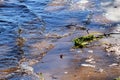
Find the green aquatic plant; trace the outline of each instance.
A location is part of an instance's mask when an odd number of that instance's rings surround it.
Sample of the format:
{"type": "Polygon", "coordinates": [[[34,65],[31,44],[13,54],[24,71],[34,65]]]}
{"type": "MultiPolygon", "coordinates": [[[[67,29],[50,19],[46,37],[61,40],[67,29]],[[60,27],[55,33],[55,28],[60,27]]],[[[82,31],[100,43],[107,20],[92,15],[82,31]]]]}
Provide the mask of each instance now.
{"type": "Polygon", "coordinates": [[[101,35],[97,37],[93,35],[89,34],[90,35],[79,37],[80,38],[76,38],[73,40],[74,44],[74,48],[82,48],[86,47],[86,45],[93,41],[104,37],[101,35]]]}
{"type": "Polygon", "coordinates": [[[116,78],[113,80],[120,80],[120,77],[116,78]]]}
{"type": "Polygon", "coordinates": [[[89,42],[93,41],[95,37],[93,36],[95,35],[87,35],[89,36],[84,36],[77,38],[76,37],[73,41],[74,43],[74,47],[77,48],[82,48],[86,46],[89,42]]]}

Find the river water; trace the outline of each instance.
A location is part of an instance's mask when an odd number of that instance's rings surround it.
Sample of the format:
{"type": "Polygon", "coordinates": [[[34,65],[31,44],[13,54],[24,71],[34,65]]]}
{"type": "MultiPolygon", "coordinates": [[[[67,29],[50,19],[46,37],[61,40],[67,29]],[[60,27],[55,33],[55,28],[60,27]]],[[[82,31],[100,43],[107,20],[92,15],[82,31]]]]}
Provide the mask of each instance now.
{"type": "MultiPolygon", "coordinates": [[[[99,29],[103,30],[107,29],[110,25],[109,23],[112,22],[106,18],[105,18],[104,14],[104,10],[101,5],[102,3],[106,3],[107,4],[104,0],[98,1],[100,0],[6,0],[2,1],[2,0],[0,2],[0,77],[5,77],[1,75],[5,75],[11,73],[11,69],[18,69],[20,62],[23,58],[31,59],[35,59],[36,57],[37,56],[30,57],[34,54],[40,54],[41,52],[42,51],[38,50],[31,45],[36,44],[38,43],[36,42],[40,42],[44,40],[46,35],[50,34],[51,33],[55,33],[59,35],[62,35],[67,32],[65,27],[69,25],[80,26],[86,27],[90,29],[99,29]]],[[[20,80],[15,78],[11,80],[20,80]]],[[[34,80],[32,79],[24,79],[27,80],[34,80]]],[[[110,1],[112,0],[108,0],[110,1]]]]}

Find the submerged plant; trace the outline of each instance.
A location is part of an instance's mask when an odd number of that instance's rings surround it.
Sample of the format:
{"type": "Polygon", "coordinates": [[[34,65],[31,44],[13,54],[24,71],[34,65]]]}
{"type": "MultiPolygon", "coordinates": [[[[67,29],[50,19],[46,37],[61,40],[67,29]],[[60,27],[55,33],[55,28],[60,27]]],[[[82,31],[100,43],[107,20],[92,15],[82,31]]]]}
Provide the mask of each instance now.
{"type": "Polygon", "coordinates": [[[87,44],[93,40],[94,40],[94,35],[87,35],[89,36],[84,36],[77,38],[76,38],[73,40],[75,48],[82,48],[86,46],[87,44]]]}
{"type": "Polygon", "coordinates": [[[88,36],[84,36],[77,38],[76,37],[73,41],[74,43],[74,47],[77,48],[81,48],[86,47],[86,45],[95,40],[98,39],[102,38],[102,36],[101,35],[97,37],[93,35],[86,35],[88,36]]]}
{"type": "Polygon", "coordinates": [[[120,77],[116,78],[113,80],[120,80],[120,77]]]}

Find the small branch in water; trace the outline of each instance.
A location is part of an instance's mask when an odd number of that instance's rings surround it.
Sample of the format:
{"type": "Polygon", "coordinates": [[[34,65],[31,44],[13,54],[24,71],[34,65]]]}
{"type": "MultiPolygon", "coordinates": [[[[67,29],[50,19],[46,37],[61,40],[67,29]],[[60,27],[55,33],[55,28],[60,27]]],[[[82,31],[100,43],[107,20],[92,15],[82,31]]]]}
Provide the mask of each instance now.
{"type": "Polygon", "coordinates": [[[91,29],[87,29],[86,31],[88,35],[89,34],[89,30],[91,29]]]}
{"type": "Polygon", "coordinates": [[[102,34],[106,37],[107,37],[113,34],[118,34],[116,35],[120,34],[120,33],[106,33],[102,34]]]}

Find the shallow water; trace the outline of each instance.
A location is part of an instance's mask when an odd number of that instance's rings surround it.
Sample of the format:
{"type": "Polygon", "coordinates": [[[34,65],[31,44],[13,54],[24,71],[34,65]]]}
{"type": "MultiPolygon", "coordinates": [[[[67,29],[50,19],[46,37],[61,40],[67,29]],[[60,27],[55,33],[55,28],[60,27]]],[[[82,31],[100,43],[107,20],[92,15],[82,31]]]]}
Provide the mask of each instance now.
{"type": "Polygon", "coordinates": [[[71,31],[72,30],[66,30],[65,26],[69,25],[73,25],[82,26],[86,27],[90,29],[101,29],[101,32],[104,28],[104,30],[108,29],[111,23],[111,21],[107,19],[103,16],[103,10],[104,10],[101,6],[102,1],[92,0],[78,0],[80,1],[74,0],[6,0],[0,4],[0,75],[2,75],[6,74],[5,72],[11,73],[11,71],[9,71],[9,69],[14,68],[18,68],[20,65],[20,61],[25,58],[26,59],[33,59],[38,58],[37,56],[41,54],[41,50],[38,49],[37,50],[35,45],[46,39],[49,43],[49,39],[45,37],[46,34],[55,33],[59,35],[62,35],[67,33],[71,31]],[[90,17],[90,21],[89,19],[90,17]]]}

